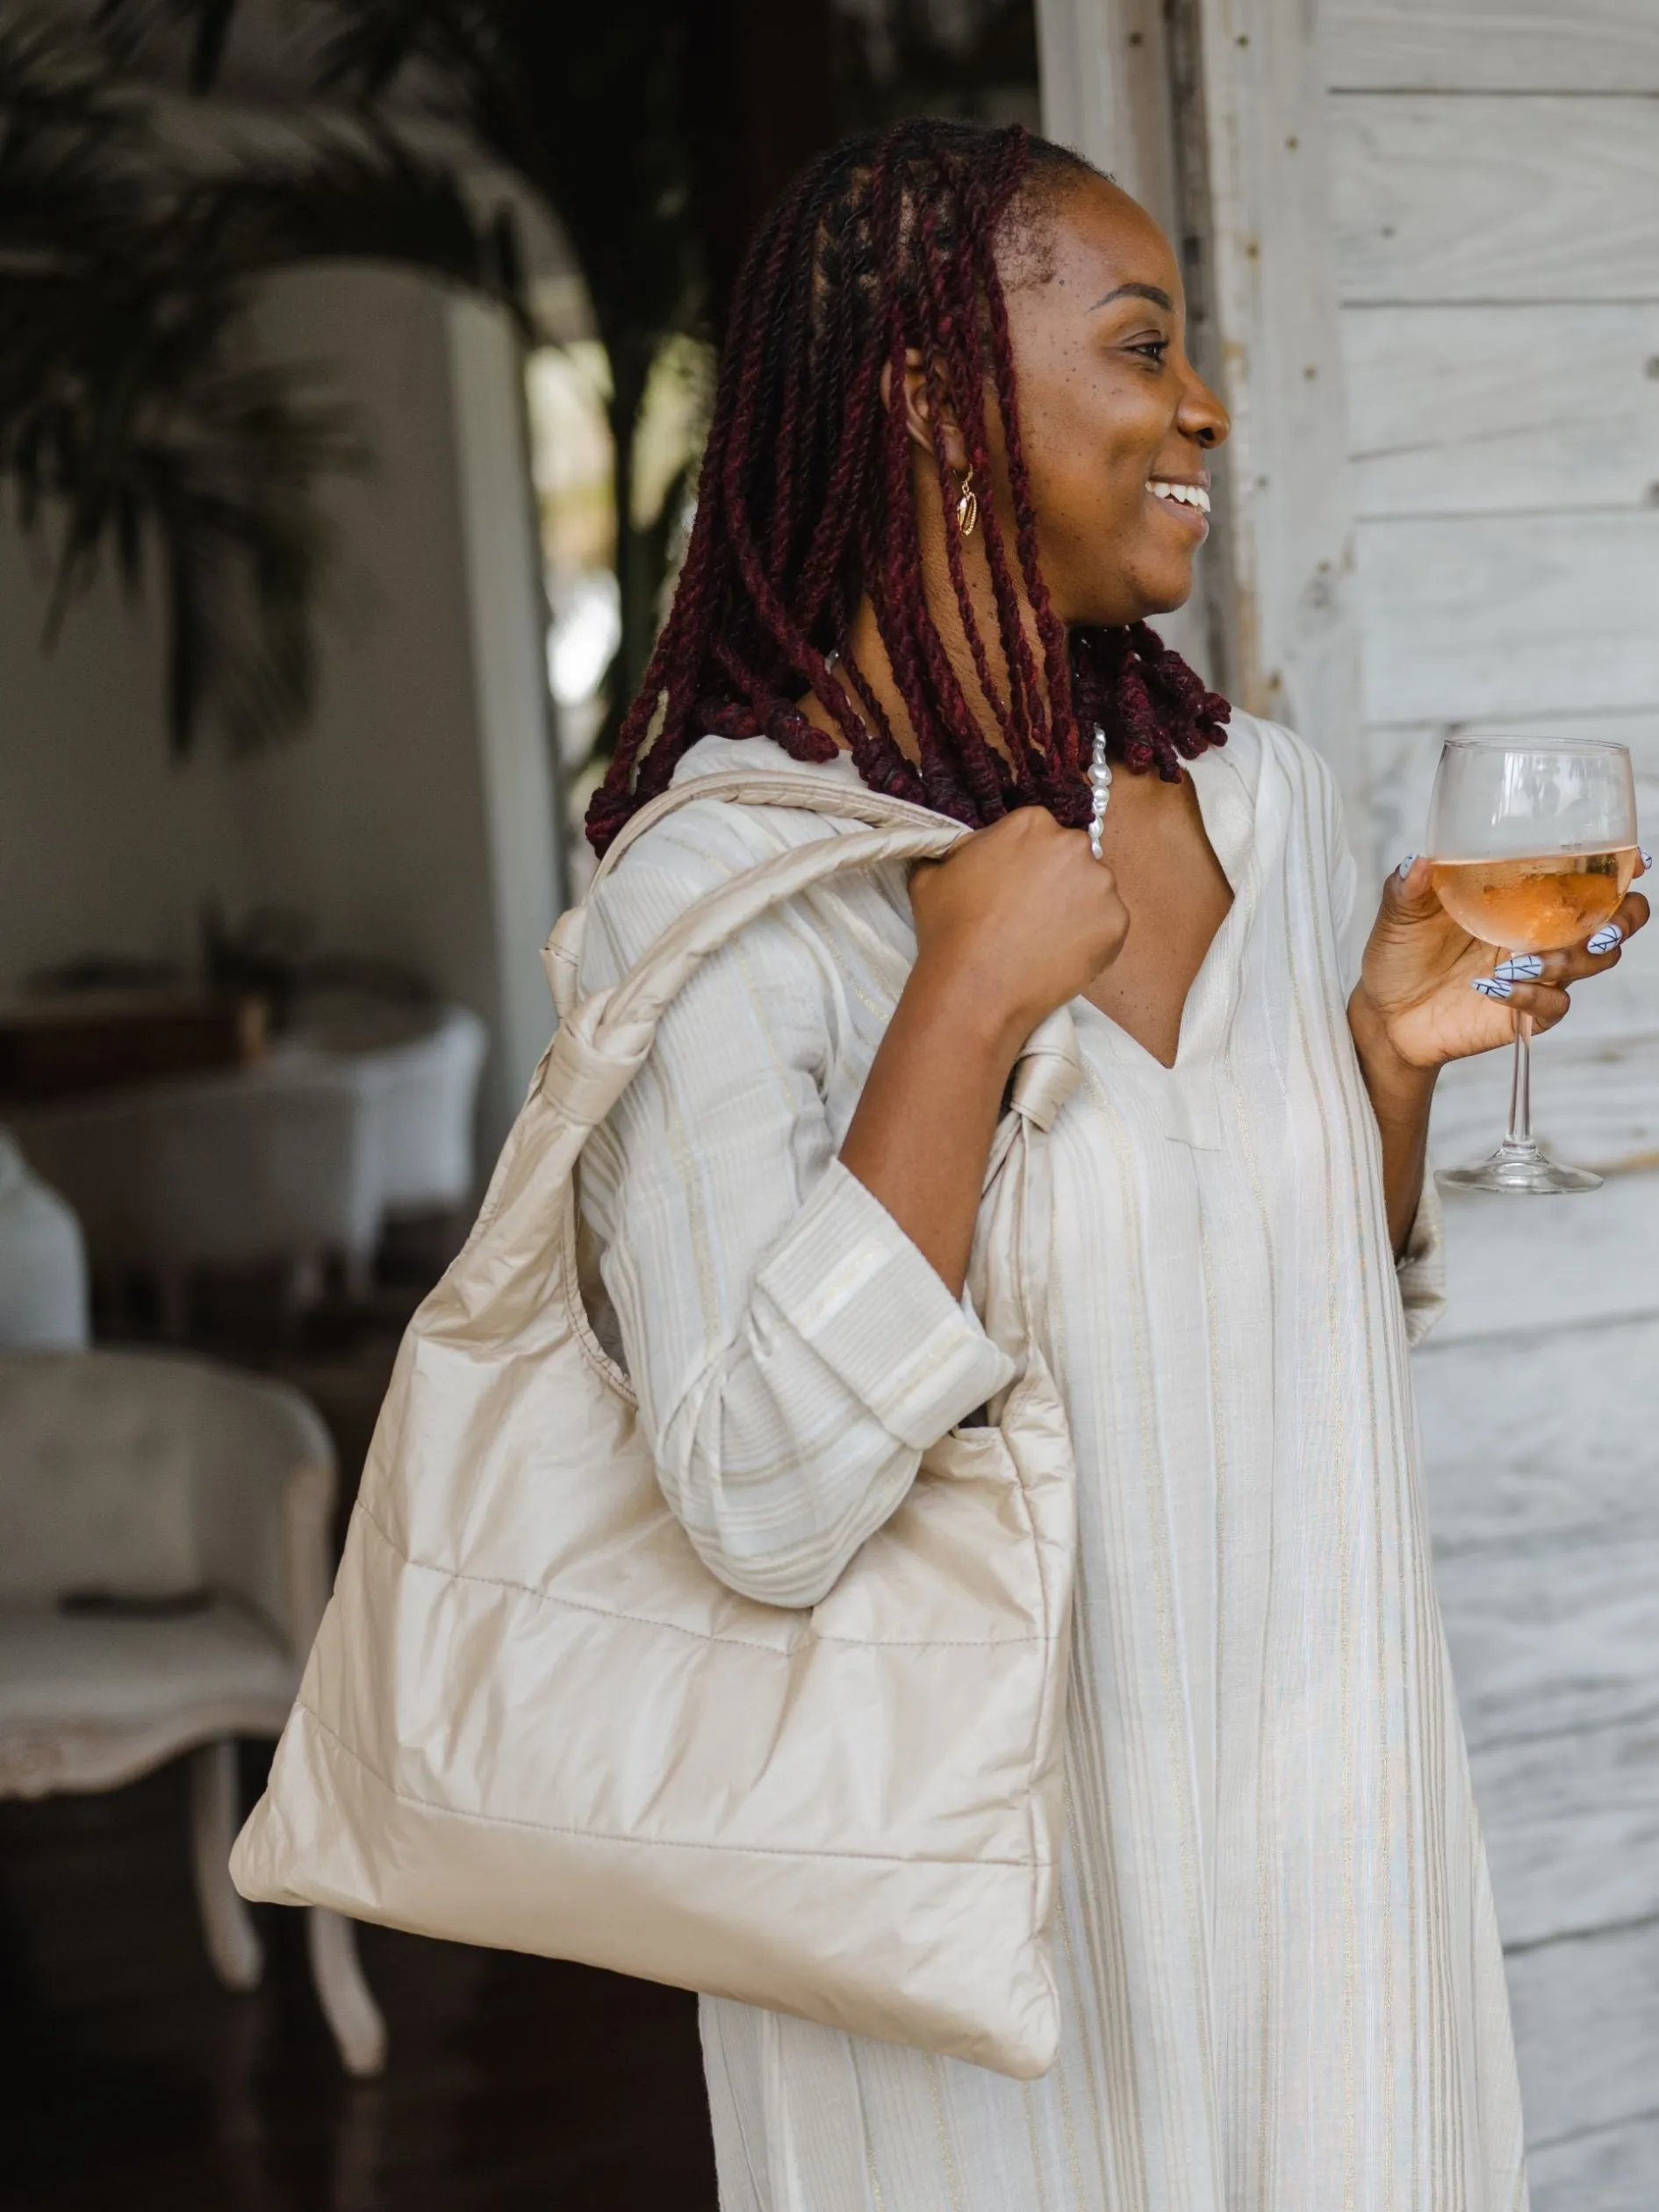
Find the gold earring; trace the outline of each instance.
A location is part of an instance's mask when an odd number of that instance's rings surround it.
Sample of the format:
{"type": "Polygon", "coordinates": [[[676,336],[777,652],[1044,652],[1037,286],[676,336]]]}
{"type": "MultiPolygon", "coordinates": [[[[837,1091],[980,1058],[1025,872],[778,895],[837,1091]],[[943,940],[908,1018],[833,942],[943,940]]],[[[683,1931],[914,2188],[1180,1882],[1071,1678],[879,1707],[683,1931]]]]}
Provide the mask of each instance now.
{"type": "Polygon", "coordinates": [[[978,499],[973,484],[972,470],[964,470],[956,513],[960,534],[963,538],[971,537],[975,528],[978,515],[978,499]]]}

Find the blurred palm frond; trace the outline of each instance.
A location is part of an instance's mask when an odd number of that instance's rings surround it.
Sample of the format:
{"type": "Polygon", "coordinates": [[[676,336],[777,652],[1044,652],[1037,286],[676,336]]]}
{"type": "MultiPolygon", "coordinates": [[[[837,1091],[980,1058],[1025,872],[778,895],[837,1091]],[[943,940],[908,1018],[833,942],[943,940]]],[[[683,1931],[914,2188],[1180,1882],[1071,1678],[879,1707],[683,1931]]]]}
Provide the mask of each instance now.
{"type": "MultiPolygon", "coordinates": [[[[663,549],[630,526],[636,432],[652,363],[669,336],[702,328],[703,284],[688,196],[689,159],[684,110],[687,11],[684,0],[631,0],[628,6],[559,4],[559,0],[292,0],[285,20],[304,40],[316,90],[370,115],[420,113],[453,126],[528,187],[571,240],[609,361],[622,632],[610,684],[611,729],[643,672],[655,629],[663,549]]],[[[104,18],[136,40],[188,32],[193,56],[224,54],[227,0],[102,0],[104,18]]]]}
{"type": "Polygon", "coordinates": [[[298,133],[291,152],[206,169],[158,143],[145,102],[122,83],[110,54],[44,11],[11,13],[0,25],[0,478],[11,482],[21,525],[50,549],[49,640],[107,559],[133,594],[158,567],[168,607],[168,727],[174,749],[188,752],[210,711],[236,743],[255,744],[298,729],[310,714],[316,680],[315,615],[334,549],[319,495],[327,479],[368,467],[369,449],[348,408],[328,399],[315,365],[256,362],[247,323],[254,281],[297,262],[347,257],[396,261],[489,293],[525,320],[509,219],[474,211],[461,177],[371,122],[298,133]]]}

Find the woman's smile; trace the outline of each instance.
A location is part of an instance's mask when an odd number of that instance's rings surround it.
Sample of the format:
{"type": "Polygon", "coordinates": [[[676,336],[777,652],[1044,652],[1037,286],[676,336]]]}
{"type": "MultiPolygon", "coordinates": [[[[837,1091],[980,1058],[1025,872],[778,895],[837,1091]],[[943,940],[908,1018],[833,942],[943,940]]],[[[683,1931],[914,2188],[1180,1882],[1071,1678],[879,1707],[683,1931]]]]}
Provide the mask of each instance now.
{"type": "Polygon", "coordinates": [[[1207,477],[1153,477],[1149,478],[1146,491],[1154,505],[1195,542],[1202,542],[1209,535],[1210,495],[1207,477]]]}

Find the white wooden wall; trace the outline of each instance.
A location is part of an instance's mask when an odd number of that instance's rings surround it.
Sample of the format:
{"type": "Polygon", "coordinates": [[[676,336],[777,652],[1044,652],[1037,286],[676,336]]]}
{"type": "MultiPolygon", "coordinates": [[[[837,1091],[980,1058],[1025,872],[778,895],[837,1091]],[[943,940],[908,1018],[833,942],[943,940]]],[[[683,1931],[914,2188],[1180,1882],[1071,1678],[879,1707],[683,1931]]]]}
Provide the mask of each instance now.
{"type": "MultiPolygon", "coordinates": [[[[1659,0],[1325,0],[1324,32],[1329,149],[1356,543],[1371,858],[1376,876],[1419,841],[1433,762],[1447,729],[1608,735],[1632,745],[1650,847],[1659,829],[1659,0]]],[[[1641,944],[1617,979],[1581,994],[1569,1031],[1539,1052],[1540,1127],[1600,1161],[1659,1151],[1659,959],[1641,944]]],[[[1447,1085],[1436,1151],[1463,1151],[1491,1118],[1504,1073],[1494,1066],[1447,1085]]]]}

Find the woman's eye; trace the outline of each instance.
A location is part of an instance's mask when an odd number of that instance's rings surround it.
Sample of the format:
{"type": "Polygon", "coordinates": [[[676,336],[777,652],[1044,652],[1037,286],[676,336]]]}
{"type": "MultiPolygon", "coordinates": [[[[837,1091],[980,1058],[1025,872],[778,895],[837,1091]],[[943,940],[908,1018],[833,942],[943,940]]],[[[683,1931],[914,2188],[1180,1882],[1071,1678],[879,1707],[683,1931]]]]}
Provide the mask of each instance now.
{"type": "Polygon", "coordinates": [[[1166,337],[1131,344],[1128,349],[1144,356],[1160,366],[1169,348],[1171,341],[1166,337]]]}

